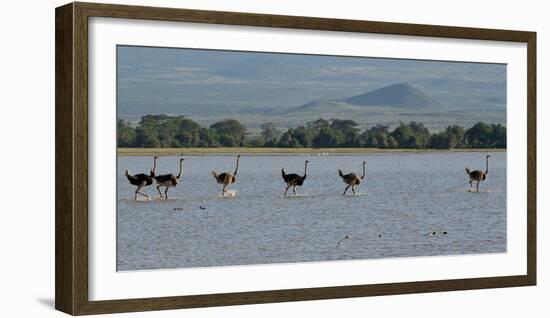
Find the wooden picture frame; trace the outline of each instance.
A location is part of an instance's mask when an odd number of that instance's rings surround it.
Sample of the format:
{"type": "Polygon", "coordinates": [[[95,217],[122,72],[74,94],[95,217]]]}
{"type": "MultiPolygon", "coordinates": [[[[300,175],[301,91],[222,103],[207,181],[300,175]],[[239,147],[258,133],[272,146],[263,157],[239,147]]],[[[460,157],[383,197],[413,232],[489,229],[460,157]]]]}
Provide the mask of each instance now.
{"type": "Polygon", "coordinates": [[[341,298],[462,290],[536,285],[536,33],[532,32],[410,24],[258,14],[162,8],[74,2],[56,9],[56,87],[56,204],[55,233],[56,237],[55,306],[58,310],[75,315],[234,305],[341,298]],[[90,301],[88,295],[89,278],[88,273],[88,68],[88,21],[89,17],[109,17],[116,18],[190,22],[229,25],[353,32],[432,37],[520,42],[527,44],[527,137],[527,256],[527,275],[396,283],[296,289],[133,299],[117,299],[101,301],[90,301]]]}

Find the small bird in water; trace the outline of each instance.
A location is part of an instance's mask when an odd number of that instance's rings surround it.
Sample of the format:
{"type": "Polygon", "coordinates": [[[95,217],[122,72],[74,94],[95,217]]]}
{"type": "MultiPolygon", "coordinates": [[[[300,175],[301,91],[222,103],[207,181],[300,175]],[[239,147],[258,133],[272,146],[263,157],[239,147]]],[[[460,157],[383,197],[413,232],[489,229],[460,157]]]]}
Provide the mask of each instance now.
{"type": "Polygon", "coordinates": [[[437,234],[437,232],[435,231],[432,232],[428,235],[433,236],[437,234]]]}
{"type": "Polygon", "coordinates": [[[380,238],[384,235],[381,234],[379,234],[378,237],[380,238]]]}
{"type": "Polygon", "coordinates": [[[199,209],[204,210],[207,208],[201,205],[200,207],[199,205],[199,209]]]}
{"type": "Polygon", "coordinates": [[[447,231],[443,231],[442,234],[447,235],[449,233],[447,231]]]}
{"type": "Polygon", "coordinates": [[[344,236],[338,243],[338,246],[340,246],[345,240],[350,238],[350,235],[348,235],[344,236]]]}

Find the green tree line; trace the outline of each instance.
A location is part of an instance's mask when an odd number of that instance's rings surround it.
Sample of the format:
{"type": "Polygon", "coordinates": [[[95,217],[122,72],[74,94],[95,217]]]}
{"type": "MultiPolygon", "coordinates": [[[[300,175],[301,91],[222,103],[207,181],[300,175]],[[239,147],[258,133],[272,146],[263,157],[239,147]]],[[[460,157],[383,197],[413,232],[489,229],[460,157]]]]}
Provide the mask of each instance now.
{"type": "Polygon", "coordinates": [[[184,116],[147,115],[142,117],[137,126],[133,127],[129,122],[119,119],[117,124],[118,130],[118,147],[154,148],[207,147],[277,147],[296,148],[305,147],[324,148],[347,147],[433,149],[474,148],[506,148],[506,127],[499,124],[488,124],[480,122],[467,129],[457,125],[448,126],[445,130],[433,134],[420,122],[401,123],[391,131],[388,125],[377,125],[361,130],[355,121],[347,119],[334,119],[328,120],[321,118],[298,127],[280,130],[272,123],[264,123],[261,127],[261,133],[257,135],[249,135],[245,126],[235,119],[226,119],[205,127],[184,116]]]}

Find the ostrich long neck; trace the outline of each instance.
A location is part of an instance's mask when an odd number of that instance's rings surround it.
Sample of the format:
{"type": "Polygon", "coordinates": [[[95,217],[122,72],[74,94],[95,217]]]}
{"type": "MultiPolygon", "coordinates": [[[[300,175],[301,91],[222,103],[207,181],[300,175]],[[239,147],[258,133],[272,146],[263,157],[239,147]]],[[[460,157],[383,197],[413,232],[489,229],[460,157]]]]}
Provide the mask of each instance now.
{"type": "Polygon", "coordinates": [[[485,174],[488,174],[488,157],[486,157],[486,169],[485,174]]]}
{"type": "Polygon", "coordinates": [[[176,178],[179,179],[181,177],[182,173],[183,160],[180,160],[180,164],[178,176],[177,174],[176,178]]]}
{"type": "Polygon", "coordinates": [[[155,156],[154,161],[153,170],[152,168],[151,173],[152,175],[156,175],[156,171],[157,163],[158,158],[156,157],[155,156]]]}
{"type": "Polygon", "coordinates": [[[239,163],[239,161],[240,157],[238,156],[237,158],[235,170],[234,171],[234,175],[238,175],[237,174],[239,163]]]}
{"type": "Polygon", "coordinates": [[[364,178],[366,174],[366,163],[363,163],[363,173],[361,179],[365,179],[364,178]]]}
{"type": "Polygon", "coordinates": [[[308,163],[306,160],[305,165],[304,172],[304,176],[308,175],[307,174],[307,167],[308,163]]]}

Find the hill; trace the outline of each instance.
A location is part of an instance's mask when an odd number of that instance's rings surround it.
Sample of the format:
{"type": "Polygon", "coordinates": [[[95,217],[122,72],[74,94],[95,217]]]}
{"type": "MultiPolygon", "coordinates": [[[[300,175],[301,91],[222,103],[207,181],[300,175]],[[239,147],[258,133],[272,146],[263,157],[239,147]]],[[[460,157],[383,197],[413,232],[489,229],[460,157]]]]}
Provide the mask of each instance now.
{"type": "Polygon", "coordinates": [[[387,106],[405,108],[410,110],[417,109],[432,109],[440,107],[437,101],[436,101],[423,91],[411,85],[401,83],[399,84],[395,84],[362,94],[354,96],[344,99],[345,102],[353,105],[372,106],[387,106]]]}
{"type": "Polygon", "coordinates": [[[342,112],[362,114],[366,112],[371,113],[391,113],[396,111],[417,112],[426,112],[441,111],[440,104],[423,91],[409,84],[393,84],[362,94],[353,96],[339,100],[315,100],[289,110],[288,113],[323,113],[342,112]]]}

